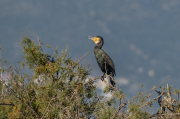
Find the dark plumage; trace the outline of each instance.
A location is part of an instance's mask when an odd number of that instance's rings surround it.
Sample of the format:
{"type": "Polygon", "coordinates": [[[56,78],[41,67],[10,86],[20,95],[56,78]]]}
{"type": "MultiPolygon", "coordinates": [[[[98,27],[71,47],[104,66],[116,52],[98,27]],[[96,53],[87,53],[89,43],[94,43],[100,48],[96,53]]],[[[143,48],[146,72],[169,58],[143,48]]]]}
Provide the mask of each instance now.
{"type": "Polygon", "coordinates": [[[115,67],[113,62],[109,55],[106,53],[105,52],[103,49],[101,49],[104,43],[104,42],[103,38],[99,36],[97,36],[89,38],[92,39],[95,43],[96,44],[94,48],[94,53],[98,64],[103,73],[104,73],[102,79],[104,79],[104,74],[107,72],[108,75],[110,75],[110,83],[113,85],[111,86],[115,86],[115,81],[114,83],[113,78],[116,74],[115,71],[115,67]]]}

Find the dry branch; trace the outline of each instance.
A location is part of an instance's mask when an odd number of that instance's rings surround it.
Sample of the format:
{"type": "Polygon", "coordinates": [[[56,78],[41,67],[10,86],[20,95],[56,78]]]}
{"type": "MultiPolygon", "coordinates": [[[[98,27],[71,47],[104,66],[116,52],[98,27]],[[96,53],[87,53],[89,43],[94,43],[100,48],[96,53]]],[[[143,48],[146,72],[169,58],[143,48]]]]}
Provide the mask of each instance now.
{"type": "Polygon", "coordinates": [[[39,116],[35,110],[30,106],[22,99],[18,96],[16,94],[11,88],[7,85],[6,84],[3,80],[2,82],[11,93],[18,99],[23,103],[35,114],[36,118],[39,118],[39,116]]]}
{"type": "Polygon", "coordinates": [[[14,106],[14,105],[11,101],[10,104],[4,103],[0,103],[0,105],[7,105],[14,106]]]}
{"type": "Polygon", "coordinates": [[[88,81],[89,82],[84,83],[84,85],[82,86],[84,86],[90,82],[91,82],[97,79],[101,79],[101,77],[97,77],[93,79],[88,81]]]}
{"type": "Polygon", "coordinates": [[[54,98],[52,98],[49,102],[48,106],[47,106],[45,111],[44,112],[42,117],[40,118],[43,119],[44,119],[45,114],[52,100],[56,99],[54,98]]]}
{"type": "Polygon", "coordinates": [[[114,119],[118,113],[121,109],[123,107],[129,102],[140,96],[145,94],[151,91],[156,89],[156,88],[161,86],[169,77],[169,75],[164,81],[157,86],[154,86],[152,89],[145,92],[136,96],[129,100],[128,100],[119,106],[114,114],[110,119],[114,119]]]}
{"type": "Polygon", "coordinates": [[[90,51],[85,55],[74,65],[73,70],[79,62],[90,53],[90,51]]]}

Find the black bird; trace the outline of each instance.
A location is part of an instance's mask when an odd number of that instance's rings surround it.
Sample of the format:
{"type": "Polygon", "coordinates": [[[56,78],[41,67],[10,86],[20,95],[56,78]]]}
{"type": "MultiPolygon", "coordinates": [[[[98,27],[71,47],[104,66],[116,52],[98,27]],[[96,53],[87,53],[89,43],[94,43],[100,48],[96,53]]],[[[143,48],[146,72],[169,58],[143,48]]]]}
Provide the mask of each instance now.
{"type": "Polygon", "coordinates": [[[113,87],[115,86],[115,82],[113,81],[114,79],[112,78],[116,75],[115,71],[115,67],[113,62],[109,55],[102,49],[101,49],[104,43],[104,41],[102,37],[100,36],[96,36],[92,37],[89,37],[89,39],[92,39],[95,43],[96,44],[94,48],[94,53],[98,64],[104,74],[103,73],[102,80],[104,80],[104,76],[106,72],[108,76],[109,74],[110,76],[110,82],[113,87]]]}

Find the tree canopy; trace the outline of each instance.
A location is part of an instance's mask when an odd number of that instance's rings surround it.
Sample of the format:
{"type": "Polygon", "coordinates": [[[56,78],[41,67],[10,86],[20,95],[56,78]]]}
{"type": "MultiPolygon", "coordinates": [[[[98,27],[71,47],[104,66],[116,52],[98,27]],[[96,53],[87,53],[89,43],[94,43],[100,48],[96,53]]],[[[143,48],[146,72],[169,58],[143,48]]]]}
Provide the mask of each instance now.
{"type": "MultiPolygon", "coordinates": [[[[68,47],[60,53],[58,53],[58,48],[55,49],[53,54],[48,54],[43,51],[41,42],[38,37],[37,43],[30,38],[25,36],[23,36],[20,43],[22,47],[24,56],[23,60],[14,65],[9,65],[7,61],[5,61],[0,69],[2,73],[8,75],[5,80],[1,75],[0,84],[0,118],[24,118],[51,119],[55,118],[62,119],[96,119],[123,119],[130,118],[128,119],[169,118],[179,118],[180,105],[179,98],[180,89],[173,89],[168,83],[166,87],[161,88],[161,83],[146,92],[141,92],[132,98],[128,100],[120,87],[112,88],[112,87],[107,80],[102,81],[107,85],[102,93],[110,93],[112,97],[105,97],[97,93],[97,87],[95,83],[101,77],[90,78],[91,69],[90,67],[90,63],[82,64],[80,62],[88,53],[86,54],[79,60],[71,58],[68,52],[68,47]],[[159,107],[158,111],[154,113],[150,113],[150,110],[157,100],[159,107]],[[152,91],[158,94],[156,97],[152,98],[152,91]],[[25,69],[30,69],[27,73],[25,69]]],[[[50,48],[49,44],[46,48],[50,48]]]]}

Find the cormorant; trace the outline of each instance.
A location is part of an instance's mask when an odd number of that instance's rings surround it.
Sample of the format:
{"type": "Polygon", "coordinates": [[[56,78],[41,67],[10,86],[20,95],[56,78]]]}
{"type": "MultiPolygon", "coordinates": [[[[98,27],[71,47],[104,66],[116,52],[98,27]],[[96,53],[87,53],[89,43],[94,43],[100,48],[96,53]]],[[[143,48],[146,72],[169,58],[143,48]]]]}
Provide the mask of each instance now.
{"type": "Polygon", "coordinates": [[[114,79],[112,78],[116,75],[115,71],[115,67],[113,62],[109,55],[106,53],[105,52],[103,49],[101,49],[104,43],[104,41],[102,37],[100,36],[96,36],[92,37],[89,37],[89,39],[92,39],[95,43],[96,44],[94,48],[94,53],[98,64],[100,68],[104,74],[103,73],[102,79],[103,81],[105,73],[107,73],[107,75],[110,75],[110,82],[113,87],[115,86],[115,82],[113,81],[114,79]]]}

